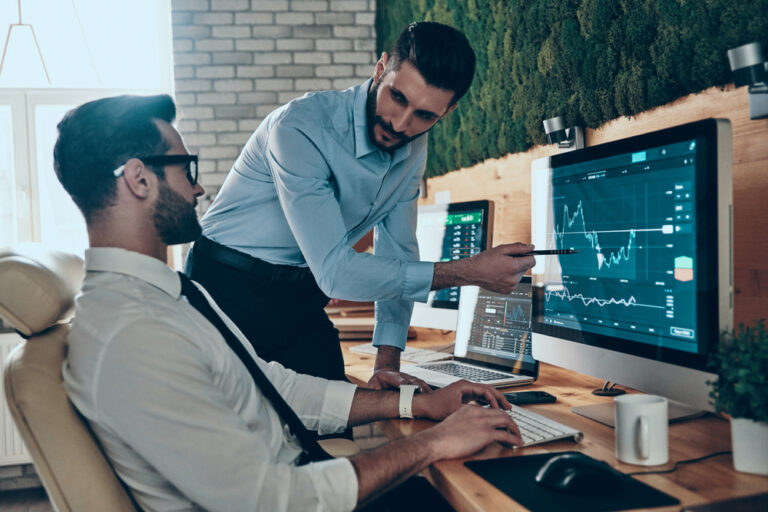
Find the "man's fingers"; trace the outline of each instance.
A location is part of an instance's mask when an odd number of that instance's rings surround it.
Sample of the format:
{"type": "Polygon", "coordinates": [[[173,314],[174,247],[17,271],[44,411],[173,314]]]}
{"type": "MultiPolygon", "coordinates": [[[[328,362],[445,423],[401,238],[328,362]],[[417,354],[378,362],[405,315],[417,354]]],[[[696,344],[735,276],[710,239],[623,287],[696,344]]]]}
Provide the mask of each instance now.
{"type": "Polygon", "coordinates": [[[493,387],[482,384],[465,381],[466,387],[462,390],[463,396],[462,398],[464,402],[471,400],[481,400],[489,404],[492,409],[510,409],[511,406],[502,393],[493,387]]]}
{"type": "Polygon", "coordinates": [[[375,374],[368,382],[369,386],[375,389],[381,389],[396,388],[403,384],[412,384],[419,387],[420,392],[424,393],[428,393],[431,391],[431,387],[424,381],[410,375],[395,371],[382,371],[375,374]]]}
{"type": "Polygon", "coordinates": [[[505,244],[496,247],[504,254],[512,255],[519,254],[525,254],[530,252],[534,250],[534,246],[530,244],[524,244],[517,242],[519,243],[505,244]]]}
{"type": "Polygon", "coordinates": [[[396,388],[401,384],[408,383],[398,372],[380,372],[376,374],[369,380],[369,384],[376,389],[381,389],[396,388]]]}
{"type": "Polygon", "coordinates": [[[432,388],[424,381],[420,379],[405,373],[400,374],[407,382],[407,383],[419,386],[419,392],[424,393],[428,393],[432,391],[432,388]]]}
{"type": "Polygon", "coordinates": [[[515,446],[521,446],[525,443],[522,438],[518,432],[513,432],[506,430],[497,430],[495,436],[496,436],[495,440],[502,443],[515,446]]]}
{"type": "Polygon", "coordinates": [[[503,409],[507,410],[511,409],[511,404],[507,399],[503,393],[502,393],[498,390],[494,388],[491,389],[491,390],[497,398],[498,401],[500,405],[503,409]]]}
{"type": "Polygon", "coordinates": [[[376,389],[378,390],[385,389],[386,384],[380,379],[379,380],[378,376],[374,375],[370,380],[369,378],[368,384],[371,389],[376,389]]]}

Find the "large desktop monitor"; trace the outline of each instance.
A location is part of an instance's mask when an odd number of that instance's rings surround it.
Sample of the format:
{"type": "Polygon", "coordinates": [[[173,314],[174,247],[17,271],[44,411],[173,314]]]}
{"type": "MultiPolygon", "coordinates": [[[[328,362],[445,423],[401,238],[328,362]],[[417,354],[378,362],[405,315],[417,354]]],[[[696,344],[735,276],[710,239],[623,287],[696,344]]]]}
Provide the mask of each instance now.
{"type": "MultiPolygon", "coordinates": [[[[486,200],[462,202],[422,206],[418,208],[418,213],[416,234],[421,261],[445,262],[473,256],[491,246],[493,227],[493,202],[486,200]]],[[[427,303],[414,303],[411,325],[445,330],[456,330],[460,292],[460,286],[430,292],[427,303]]]]}
{"type": "MultiPolygon", "coordinates": [[[[720,332],[732,324],[731,128],[728,120],[709,119],[537,160],[532,164],[532,241],[537,249],[576,249],[578,254],[537,257],[537,265],[532,269],[533,295],[532,320],[534,358],[671,399],[698,409],[711,410],[708,381],[717,377],[707,370],[708,357],[717,344],[720,332]]],[[[604,422],[612,418],[611,404],[606,407],[576,411],[604,422]]],[[[670,407],[670,417],[685,415],[685,411],[670,407]]]]}

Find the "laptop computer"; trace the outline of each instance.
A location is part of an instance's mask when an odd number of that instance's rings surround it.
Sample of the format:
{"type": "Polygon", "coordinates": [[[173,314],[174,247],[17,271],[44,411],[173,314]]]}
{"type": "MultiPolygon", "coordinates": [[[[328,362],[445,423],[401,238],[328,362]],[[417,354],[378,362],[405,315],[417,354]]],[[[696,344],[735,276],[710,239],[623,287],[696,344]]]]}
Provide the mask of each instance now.
{"type": "Polygon", "coordinates": [[[520,283],[510,295],[496,293],[474,286],[462,286],[459,302],[454,357],[448,361],[401,366],[401,371],[419,378],[434,387],[443,387],[461,379],[487,384],[498,388],[530,384],[536,379],[538,372],[538,362],[532,357],[530,324],[531,306],[531,278],[525,275],[520,283]]]}

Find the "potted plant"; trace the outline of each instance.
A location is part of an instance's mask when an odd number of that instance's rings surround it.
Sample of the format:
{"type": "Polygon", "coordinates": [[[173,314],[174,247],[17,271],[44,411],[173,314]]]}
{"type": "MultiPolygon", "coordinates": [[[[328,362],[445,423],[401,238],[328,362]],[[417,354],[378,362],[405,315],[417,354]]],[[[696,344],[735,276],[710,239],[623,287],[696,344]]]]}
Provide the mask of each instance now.
{"type": "Polygon", "coordinates": [[[709,394],[714,400],[715,410],[730,415],[734,468],[738,471],[768,475],[768,330],[765,319],[760,319],[752,326],[739,325],[738,329],[724,332],[721,338],[719,346],[712,359],[712,365],[718,376],[717,380],[711,383],[714,390],[709,394]]]}

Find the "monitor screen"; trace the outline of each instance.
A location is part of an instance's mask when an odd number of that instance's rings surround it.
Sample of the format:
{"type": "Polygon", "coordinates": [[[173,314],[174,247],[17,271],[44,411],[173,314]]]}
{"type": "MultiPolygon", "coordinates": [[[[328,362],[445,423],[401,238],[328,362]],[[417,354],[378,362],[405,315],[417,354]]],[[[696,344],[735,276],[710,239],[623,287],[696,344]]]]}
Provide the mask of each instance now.
{"type": "Polygon", "coordinates": [[[536,362],[532,355],[530,322],[531,318],[531,284],[530,277],[525,276],[513,291],[509,294],[498,293],[474,286],[462,287],[456,333],[455,355],[485,362],[511,367],[518,373],[535,374],[536,362]]]}
{"type": "Polygon", "coordinates": [[[577,254],[538,257],[533,272],[534,300],[531,329],[536,333],[698,370],[706,370],[710,351],[716,346],[721,330],[732,316],[730,289],[730,131],[725,135],[722,121],[707,120],[568,153],[535,162],[532,171],[532,240],[537,249],[576,249],[577,254]]]}
{"type": "MultiPolygon", "coordinates": [[[[421,261],[446,262],[472,256],[486,249],[491,244],[493,220],[493,202],[482,200],[419,207],[416,234],[421,261]]],[[[427,304],[415,303],[411,325],[452,330],[456,328],[456,311],[459,305],[460,287],[452,287],[430,292],[427,304]]]]}

